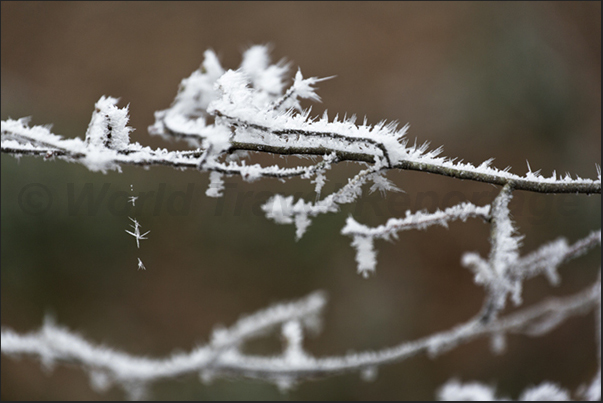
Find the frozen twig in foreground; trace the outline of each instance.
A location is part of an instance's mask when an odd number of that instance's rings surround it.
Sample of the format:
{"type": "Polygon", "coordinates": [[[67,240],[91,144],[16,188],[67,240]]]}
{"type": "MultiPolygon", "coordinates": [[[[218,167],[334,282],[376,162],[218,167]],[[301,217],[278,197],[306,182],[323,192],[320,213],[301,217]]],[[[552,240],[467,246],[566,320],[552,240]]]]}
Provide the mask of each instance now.
{"type": "MultiPolygon", "coordinates": [[[[495,391],[493,387],[477,382],[472,382],[461,384],[458,380],[454,379],[448,382],[442,387],[438,393],[439,399],[443,401],[506,401],[511,399],[505,397],[496,397],[495,391]]],[[[566,401],[571,400],[569,392],[555,384],[548,382],[544,382],[539,385],[526,389],[517,400],[520,401],[566,401]]]]}
{"type": "MultiPolygon", "coordinates": [[[[543,382],[538,385],[527,388],[523,391],[517,400],[522,401],[573,401],[578,400],[597,401],[601,400],[601,372],[599,371],[593,381],[584,391],[581,386],[574,394],[573,399],[570,392],[556,384],[549,382],[543,382]]],[[[478,382],[469,382],[462,384],[456,379],[452,379],[442,386],[438,392],[438,399],[444,401],[509,401],[509,397],[497,397],[494,387],[478,382]]]]}
{"type": "Polygon", "coordinates": [[[25,335],[19,335],[9,329],[3,328],[1,338],[2,352],[11,355],[35,355],[47,366],[51,367],[56,361],[79,364],[90,373],[93,387],[100,376],[104,379],[105,389],[114,383],[123,386],[127,392],[134,385],[139,387],[160,379],[175,377],[186,373],[197,372],[205,378],[211,377],[214,371],[221,369],[221,361],[234,354],[239,346],[249,340],[265,334],[279,325],[292,320],[298,321],[311,329],[319,325],[318,315],[326,303],[324,293],[316,292],[298,301],[276,305],[240,319],[232,327],[215,329],[208,345],[196,348],[188,354],[175,354],[165,359],[156,359],[137,357],[102,346],[95,346],[78,335],[47,321],[39,332],[25,335]]]}
{"type": "Polygon", "coordinates": [[[102,376],[108,386],[113,383],[119,384],[127,390],[133,385],[147,385],[162,378],[169,378],[188,373],[200,373],[203,379],[225,376],[245,377],[274,382],[288,381],[293,384],[303,380],[334,375],[344,372],[357,371],[403,360],[425,351],[433,356],[480,337],[495,334],[516,334],[539,335],[544,327],[548,332],[571,316],[586,313],[596,307],[600,298],[600,282],[573,296],[551,299],[485,324],[477,318],[449,330],[383,350],[320,358],[313,357],[303,350],[301,345],[303,334],[299,324],[313,325],[326,300],[321,294],[313,294],[295,303],[277,305],[240,320],[230,328],[215,331],[209,344],[195,349],[187,354],[177,354],[165,359],[155,359],[133,356],[105,347],[95,346],[81,337],[51,323],[46,323],[40,332],[20,335],[9,329],[2,329],[2,352],[11,355],[34,355],[47,365],[63,361],[81,365],[90,375],[92,380],[102,376]],[[246,341],[263,334],[280,324],[284,324],[283,330],[287,345],[282,355],[270,357],[244,355],[238,348],[246,341]]]}

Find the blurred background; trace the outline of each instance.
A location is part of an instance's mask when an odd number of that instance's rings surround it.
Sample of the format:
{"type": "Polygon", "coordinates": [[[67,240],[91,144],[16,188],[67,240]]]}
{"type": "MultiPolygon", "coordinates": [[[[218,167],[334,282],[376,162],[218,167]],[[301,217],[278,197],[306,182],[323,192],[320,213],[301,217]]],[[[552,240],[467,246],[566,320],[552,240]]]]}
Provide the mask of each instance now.
{"type": "MultiPolygon", "coordinates": [[[[320,2],[1,2],[1,119],[33,116],[32,124],[54,124],[53,133],[83,138],[96,101],[104,94],[121,98],[120,106],[130,105],[132,140],[154,147],[187,148],[186,143],[168,143],[147,134],[155,111],[169,107],[181,80],[200,66],[204,49],[214,48],[226,68],[238,68],[241,52],[253,44],[271,44],[275,61],[284,58],[307,76],[338,76],[319,85],[323,103],[312,106],[315,113],[366,115],[371,124],[384,119],[410,123],[409,138],[444,147],[444,154],[477,164],[495,156],[494,166],[524,175],[528,159],[532,169],[594,178],[601,158],[601,2],[476,3],[320,2]]],[[[316,218],[301,241],[294,241],[294,227],[267,221],[258,208],[271,194],[300,192],[311,201],[313,185],[297,179],[283,183],[267,179],[251,184],[230,177],[224,199],[206,198],[207,174],[161,167],[145,170],[124,166],[123,172],[93,173],[81,165],[1,155],[1,324],[22,333],[39,329],[46,314],[91,340],[137,355],[160,357],[205,343],[215,324],[232,325],[240,315],[321,289],[330,295],[322,333],[304,341],[309,351],[318,356],[382,348],[448,328],[476,314],[484,295],[459,260],[466,250],[487,254],[489,227],[477,220],[427,230],[401,233],[398,242],[376,242],[378,253],[377,275],[367,280],[357,275],[351,239],[338,235],[348,215],[374,226],[410,210],[445,208],[464,200],[487,204],[496,196],[497,187],[414,172],[392,172],[387,175],[406,193],[365,195],[358,203],[343,207],[339,213],[316,218]],[[135,215],[149,236],[137,250],[134,240],[123,231],[129,227],[128,215],[135,215]],[[147,193],[149,201],[136,211],[128,210],[123,196],[147,193]],[[87,188],[98,203],[91,206],[81,199],[87,188]],[[34,188],[34,207],[20,204],[34,188]],[[139,257],[148,270],[136,270],[139,257]]],[[[491,354],[488,340],[475,341],[434,359],[420,356],[381,368],[374,383],[361,382],[357,372],[302,384],[284,396],[274,385],[244,380],[219,380],[205,386],[194,375],[154,384],[150,398],[166,400],[244,399],[399,400],[434,399],[436,389],[452,377],[495,384],[500,394],[515,399],[524,387],[549,380],[573,390],[592,378],[597,368],[593,315],[572,318],[543,338],[509,337],[505,355],[491,354]]],[[[516,192],[511,208],[524,240],[523,253],[562,235],[573,242],[600,227],[600,195],[544,195],[516,192]]],[[[50,373],[29,357],[18,360],[1,355],[1,396],[3,400],[85,400],[124,399],[122,391],[115,388],[102,395],[93,391],[83,370],[60,365],[50,373]]],[[[524,301],[527,306],[549,295],[567,295],[595,281],[600,265],[600,248],[561,268],[562,285],[553,288],[541,277],[525,283],[524,301]]],[[[340,164],[331,173],[323,194],[335,190],[360,168],[353,164],[340,164]]],[[[280,350],[280,338],[276,335],[244,347],[249,353],[270,354],[280,350]]],[[[253,161],[268,164],[283,162],[278,157],[260,156],[253,161]]]]}

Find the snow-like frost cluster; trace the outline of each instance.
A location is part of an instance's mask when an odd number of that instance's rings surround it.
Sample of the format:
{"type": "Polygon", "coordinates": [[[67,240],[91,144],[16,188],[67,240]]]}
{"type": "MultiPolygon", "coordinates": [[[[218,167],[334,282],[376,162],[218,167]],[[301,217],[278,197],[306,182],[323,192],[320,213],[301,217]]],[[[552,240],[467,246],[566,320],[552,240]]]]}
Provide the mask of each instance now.
{"type": "Polygon", "coordinates": [[[91,146],[98,148],[107,148],[119,150],[127,148],[130,142],[129,135],[132,130],[127,124],[129,120],[127,107],[123,109],[116,107],[118,99],[103,96],[96,104],[85,138],[87,143],[91,146]]]}
{"type": "MultiPolygon", "coordinates": [[[[509,399],[504,397],[497,398],[493,387],[482,384],[478,382],[471,382],[462,384],[457,380],[451,380],[441,388],[438,394],[440,400],[447,401],[504,401],[509,399]]],[[[555,384],[548,382],[544,382],[537,386],[531,387],[525,390],[518,399],[518,401],[567,401],[571,400],[568,391],[555,384]]]]}

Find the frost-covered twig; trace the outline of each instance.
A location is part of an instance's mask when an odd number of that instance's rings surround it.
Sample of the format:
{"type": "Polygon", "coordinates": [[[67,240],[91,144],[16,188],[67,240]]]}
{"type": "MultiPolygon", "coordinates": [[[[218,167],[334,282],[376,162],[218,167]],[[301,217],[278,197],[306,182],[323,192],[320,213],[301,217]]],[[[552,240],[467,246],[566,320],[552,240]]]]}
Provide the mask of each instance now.
{"type": "Polygon", "coordinates": [[[360,172],[337,191],[316,202],[305,202],[302,198],[294,202],[293,196],[285,197],[279,194],[272,197],[262,206],[262,210],[266,213],[266,217],[271,219],[280,224],[296,223],[296,239],[300,239],[305,232],[311,221],[308,217],[314,217],[320,214],[338,211],[340,204],[346,204],[355,201],[361,194],[361,186],[370,178],[378,174],[382,167],[379,163],[360,172]]]}
{"type": "MultiPolygon", "coordinates": [[[[270,64],[267,47],[255,46],[244,53],[239,71],[224,71],[213,51],[206,51],[202,67],[181,83],[179,91],[171,107],[156,113],[156,123],[149,128],[149,132],[168,138],[183,138],[198,149],[192,152],[168,152],[128,143],[131,129],[127,127],[127,109],[116,108],[117,99],[102,97],[98,102],[84,141],[77,139],[63,140],[41,125],[29,128],[23,119],[2,121],[2,152],[17,155],[54,157],[83,163],[91,170],[119,169],[122,165],[166,165],[178,168],[198,168],[203,151],[212,149],[215,157],[232,154],[237,151],[251,151],[287,155],[336,155],[336,161],[385,162],[385,169],[415,170],[499,185],[511,183],[515,189],[547,193],[601,193],[601,173],[596,180],[570,177],[558,178],[554,172],[550,179],[530,171],[524,177],[491,167],[491,158],[478,166],[439,156],[443,149],[428,151],[426,146],[409,145],[406,133],[408,126],[397,129],[397,125],[381,123],[371,126],[365,121],[357,126],[355,117],[329,120],[327,113],[320,119],[310,117],[311,110],[302,110],[299,99],[320,100],[313,86],[323,80],[315,78],[304,79],[298,70],[291,86],[286,92],[284,83],[287,67],[284,63],[270,64]]],[[[263,168],[254,166],[252,177],[272,177],[283,178],[307,173],[301,168],[289,172],[282,167],[263,168]]],[[[202,168],[209,171],[245,176],[251,168],[221,165],[214,161],[202,168]]]]}
{"type": "Polygon", "coordinates": [[[367,277],[370,273],[374,273],[376,264],[376,252],[373,246],[374,239],[382,239],[386,240],[397,239],[397,233],[401,231],[413,229],[425,229],[430,226],[435,225],[441,225],[447,227],[448,222],[459,219],[463,221],[470,217],[480,217],[485,220],[489,220],[490,205],[478,207],[470,203],[462,203],[452,207],[448,208],[443,211],[439,210],[433,213],[425,213],[420,211],[415,213],[406,212],[406,217],[402,219],[390,218],[385,225],[381,225],[375,228],[370,228],[355,221],[352,217],[348,217],[346,225],[340,233],[353,237],[353,245],[357,252],[356,259],[358,263],[358,272],[367,277]]]}
{"type": "Polygon", "coordinates": [[[601,244],[601,231],[594,232],[570,247],[566,240],[562,238],[544,245],[534,252],[522,258],[518,255],[521,237],[516,235],[516,230],[510,217],[511,213],[508,206],[512,195],[512,185],[506,184],[492,204],[491,221],[491,248],[488,260],[483,259],[476,253],[465,253],[462,258],[462,264],[474,271],[476,284],[483,284],[487,290],[487,296],[482,312],[482,320],[486,322],[490,321],[505,307],[507,296],[511,294],[514,304],[520,306],[523,281],[539,274],[545,274],[553,286],[559,283],[557,269],[561,264],[581,255],[591,248],[601,244]]]}
{"type": "MultiPolygon", "coordinates": [[[[477,166],[441,156],[442,148],[429,151],[427,144],[411,144],[406,136],[408,124],[399,129],[396,123],[356,124],[356,116],[330,119],[326,111],[321,118],[311,116],[311,109],[301,109],[301,99],[320,101],[313,86],[324,79],[303,77],[299,70],[286,90],[287,65],[283,62],[271,65],[267,47],[255,46],[246,51],[238,71],[224,70],[213,52],[207,50],[202,67],[183,81],[172,106],[155,114],[156,119],[149,132],[169,140],[184,139],[193,150],[152,149],[130,141],[131,129],[128,125],[128,108],[118,108],[116,98],[102,97],[97,103],[84,139],[65,139],[42,126],[30,127],[27,119],[2,121],[1,149],[3,153],[54,158],[80,163],[92,171],[106,171],[128,165],[147,167],[161,165],[209,172],[210,183],[206,193],[210,197],[222,197],[224,176],[236,175],[249,182],[264,177],[283,179],[294,177],[312,180],[317,196],[314,202],[277,194],[262,207],[267,217],[279,223],[295,223],[297,240],[304,234],[313,216],[338,211],[340,205],[353,202],[362,195],[362,186],[372,180],[371,190],[394,191],[399,189],[383,176],[389,169],[414,170],[503,186],[492,205],[479,207],[467,202],[433,213],[415,212],[372,229],[349,218],[341,233],[354,237],[359,272],[366,276],[375,270],[374,239],[395,239],[400,230],[423,229],[435,224],[444,225],[453,220],[480,217],[491,224],[491,248],[487,260],[474,253],[465,253],[461,263],[475,272],[475,282],[486,287],[486,304],[474,318],[449,330],[379,351],[315,359],[303,349],[304,328],[311,326],[326,300],[318,293],[298,302],[276,306],[240,320],[229,329],[215,330],[210,343],[187,354],[173,355],[165,359],[140,358],[91,344],[79,336],[48,322],[40,332],[22,336],[8,329],[2,329],[2,353],[36,355],[47,365],[63,360],[79,364],[89,372],[93,386],[101,390],[114,382],[124,387],[132,398],[141,398],[146,385],[160,379],[198,371],[204,381],[217,376],[242,376],[289,386],[298,381],[350,371],[361,371],[370,375],[378,365],[399,361],[422,352],[435,355],[481,336],[493,337],[495,349],[502,348],[507,333],[520,333],[536,336],[546,333],[570,316],[594,309],[598,312],[599,371],[582,396],[600,396],[600,277],[596,285],[574,296],[549,300],[501,318],[509,294],[517,306],[521,304],[522,281],[544,273],[553,284],[558,283],[557,266],[602,243],[600,230],[571,245],[562,237],[521,258],[519,251],[521,237],[512,223],[509,205],[514,190],[548,193],[601,193],[601,169],[597,166],[597,179],[552,175],[548,179],[530,169],[524,177],[491,167],[492,158],[477,166]],[[238,349],[243,343],[280,325],[285,344],[282,354],[272,357],[248,356],[238,349]],[[367,166],[338,190],[321,198],[320,194],[331,166],[342,161],[354,161],[367,166]],[[268,167],[247,163],[248,152],[324,158],[309,166],[286,167],[284,163],[268,167]]],[[[561,389],[553,390],[549,382],[524,392],[523,397],[566,397],[561,389]]],[[[451,384],[447,395],[469,396],[467,387],[451,384]]],[[[135,241],[146,239],[133,219],[135,241]]],[[[480,395],[495,398],[492,389],[480,395]]],[[[145,268],[139,258],[139,269],[145,268]]]]}
{"type": "Polygon", "coordinates": [[[568,246],[566,238],[560,238],[543,245],[533,252],[519,259],[512,268],[512,275],[521,277],[528,279],[540,274],[545,274],[551,284],[556,285],[560,282],[556,269],[561,265],[584,254],[591,249],[601,244],[601,230],[595,231],[571,245],[568,246]]]}
{"type": "Polygon", "coordinates": [[[488,262],[473,266],[476,270],[475,282],[486,286],[488,294],[482,320],[488,321],[495,317],[505,306],[507,295],[511,292],[515,303],[519,306],[521,299],[521,278],[514,278],[508,273],[518,260],[521,237],[515,235],[516,231],[510,216],[509,204],[511,200],[513,190],[511,184],[506,184],[492,203],[491,233],[490,238],[491,248],[488,262]]]}
{"type": "Polygon", "coordinates": [[[510,211],[508,207],[512,194],[512,187],[507,183],[492,204],[491,235],[491,248],[489,258],[485,260],[475,253],[465,253],[462,258],[462,264],[474,271],[476,284],[483,284],[487,290],[487,296],[482,312],[482,320],[486,322],[491,321],[505,307],[507,297],[510,293],[514,303],[519,306],[522,301],[521,297],[523,281],[541,273],[545,274],[551,283],[555,284],[559,283],[557,268],[563,263],[581,255],[593,247],[601,244],[601,231],[594,232],[568,248],[566,239],[559,239],[543,246],[536,251],[523,258],[519,257],[519,249],[521,237],[516,235],[516,230],[510,217],[510,211]]]}
{"type": "Polygon", "coordinates": [[[136,143],[130,143],[125,148],[118,150],[106,148],[98,148],[79,139],[64,139],[60,136],[52,134],[48,128],[40,126],[28,127],[26,119],[12,120],[2,121],[2,152],[14,155],[26,155],[43,156],[47,159],[56,158],[81,163],[91,170],[105,171],[109,169],[118,169],[122,166],[129,165],[144,167],[157,166],[170,166],[176,168],[198,169],[230,175],[238,175],[247,180],[254,180],[261,177],[286,178],[301,176],[310,176],[316,171],[324,168],[324,163],[306,167],[283,168],[278,166],[262,167],[256,164],[251,165],[237,164],[233,162],[225,163],[205,159],[203,150],[187,151],[175,151],[171,152],[164,149],[158,149],[154,150],[136,143]]]}
{"type": "Polygon", "coordinates": [[[81,365],[90,374],[92,386],[103,391],[113,384],[119,384],[127,391],[137,390],[143,385],[165,378],[170,378],[191,372],[198,373],[205,379],[211,377],[213,372],[221,369],[221,362],[236,354],[237,348],[245,342],[262,335],[279,325],[291,321],[299,321],[307,327],[314,328],[318,326],[318,315],[326,303],[326,299],[323,293],[317,292],[295,302],[279,304],[242,318],[229,328],[218,328],[214,330],[210,343],[205,346],[195,348],[188,354],[175,354],[165,359],[154,359],[143,357],[137,357],[102,346],[96,346],[78,335],[56,325],[48,319],[39,332],[20,335],[9,329],[2,328],[1,342],[2,352],[9,355],[30,355],[39,357],[43,364],[50,368],[57,362],[67,362],[81,365]]]}
{"type": "Polygon", "coordinates": [[[397,239],[397,233],[402,231],[414,229],[422,230],[434,225],[440,225],[447,227],[449,221],[459,219],[463,221],[470,217],[479,217],[485,220],[489,220],[490,205],[479,207],[467,202],[464,202],[452,207],[448,208],[443,211],[438,210],[433,213],[427,213],[420,211],[412,214],[408,209],[405,218],[390,218],[387,223],[374,228],[370,228],[355,221],[351,216],[347,218],[346,225],[341,232],[343,235],[354,236],[364,236],[388,240],[392,238],[397,239]]]}
{"type": "Polygon", "coordinates": [[[64,361],[81,365],[90,374],[93,385],[107,387],[114,383],[136,391],[141,387],[163,378],[169,378],[188,373],[199,373],[204,380],[225,376],[240,376],[274,382],[283,386],[309,379],[371,369],[381,365],[403,360],[425,351],[433,356],[482,336],[512,334],[540,335],[543,329],[548,332],[561,323],[565,318],[590,311],[595,308],[600,298],[600,282],[573,296],[551,299],[485,324],[477,318],[448,330],[383,350],[320,358],[315,358],[304,351],[301,345],[303,335],[301,324],[314,325],[317,315],[326,302],[321,293],[313,294],[298,302],[278,305],[240,320],[230,328],[214,331],[210,344],[195,349],[187,354],[176,354],[164,359],[136,357],[105,347],[96,346],[74,333],[47,322],[39,332],[20,335],[9,329],[2,329],[2,352],[11,355],[30,355],[38,357],[47,366],[64,361]],[[264,333],[279,324],[284,324],[283,331],[287,344],[282,355],[267,357],[246,355],[237,348],[246,341],[264,333]]]}

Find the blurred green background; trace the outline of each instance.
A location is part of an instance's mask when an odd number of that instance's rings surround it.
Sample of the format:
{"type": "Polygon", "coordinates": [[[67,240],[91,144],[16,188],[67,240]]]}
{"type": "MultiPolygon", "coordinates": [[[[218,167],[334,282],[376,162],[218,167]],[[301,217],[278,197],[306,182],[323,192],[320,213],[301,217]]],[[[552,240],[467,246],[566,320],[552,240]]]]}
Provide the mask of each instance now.
{"type": "MultiPolygon", "coordinates": [[[[33,124],[54,124],[53,132],[69,137],[83,137],[95,103],[101,95],[121,97],[120,107],[130,103],[132,140],[155,147],[186,148],[184,143],[167,143],[146,133],[154,112],[169,106],[181,81],[200,65],[204,49],[214,48],[226,68],[237,68],[242,51],[252,44],[271,43],[275,62],[283,57],[307,76],[338,76],[319,85],[323,104],[314,105],[314,112],[366,115],[371,124],[384,119],[411,123],[409,138],[443,147],[445,155],[476,163],[495,156],[494,165],[521,175],[527,171],[526,161],[549,177],[553,171],[596,177],[595,163],[601,164],[601,2],[476,3],[320,2],[2,2],[1,19],[1,119],[33,116],[33,124]]],[[[476,314],[484,294],[459,262],[464,250],[488,254],[488,227],[477,220],[424,231],[404,232],[396,243],[378,242],[377,275],[367,280],[357,274],[351,240],[338,234],[350,213],[360,222],[376,225],[407,210],[446,208],[465,198],[485,204],[494,198],[496,187],[413,172],[391,172],[387,176],[407,193],[387,196],[368,195],[337,213],[316,218],[303,239],[295,243],[293,226],[278,225],[258,214],[258,206],[272,194],[302,192],[311,200],[312,184],[296,179],[286,183],[264,180],[251,184],[229,177],[230,189],[222,200],[205,197],[208,174],[161,167],[144,170],[125,166],[123,172],[93,173],[81,165],[2,155],[1,278],[2,325],[23,333],[38,329],[46,313],[92,340],[138,355],[163,356],[206,342],[215,324],[231,325],[241,315],[321,289],[330,295],[322,333],[304,342],[311,353],[319,356],[381,348],[448,328],[476,314]],[[125,211],[123,199],[108,199],[131,188],[136,192],[189,192],[190,206],[148,203],[140,211],[125,211]],[[31,184],[43,184],[51,196],[50,208],[41,214],[30,215],[18,203],[31,184]],[[70,208],[70,189],[77,199],[87,183],[97,198],[104,184],[110,187],[96,212],[70,208]],[[149,235],[138,250],[133,239],[123,231],[129,226],[128,214],[135,215],[149,235]],[[147,271],[137,271],[137,257],[145,263],[147,271]]],[[[488,340],[477,341],[434,359],[422,356],[380,368],[374,383],[361,382],[357,373],[302,384],[284,396],[273,385],[243,380],[220,380],[205,386],[193,375],[153,385],[151,398],[167,400],[275,399],[384,400],[435,399],[435,390],[451,377],[495,384],[501,394],[514,398],[527,386],[547,379],[574,390],[597,371],[593,315],[570,319],[559,328],[542,338],[510,337],[505,355],[492,355],[488,340]]],[[[511,207],[524,239],[524,253],[563,234],[572,242],[600,227],[600,195],[555,196],[516,192],[511,207]]],[[[122,391],[114,388],[102,396],[94,392],[81,369],[62,366],[47,374],[36,360],[1,357],[1,396],[3,400],[123,399],[122,391]]],[[[571,294],[595,280],[600,264],[599,249],[561,268],[562,286],[553,288],[541,277],[526,283],[524,299],[527,305],[545,296],[571,294]]],[[[352,163],[335,167],[323,192],[331,192],[359,169],[352,163]]],[[[270,354],[281,348],[277,335],[248,346],[246,351],[270,354]]],[[[265,164],[280,163],[278,157],[262,156],[254,160],[265,164]]]]}

